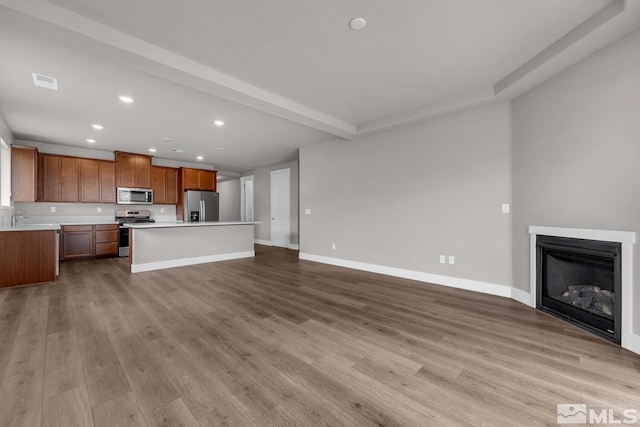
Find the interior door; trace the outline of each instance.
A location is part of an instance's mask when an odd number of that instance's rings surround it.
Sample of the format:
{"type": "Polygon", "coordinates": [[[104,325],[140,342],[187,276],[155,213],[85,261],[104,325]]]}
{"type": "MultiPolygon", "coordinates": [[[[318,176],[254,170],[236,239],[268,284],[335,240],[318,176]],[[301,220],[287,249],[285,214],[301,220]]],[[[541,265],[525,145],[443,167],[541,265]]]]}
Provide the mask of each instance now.
{"type": "Polygon", "coordinates": [[[254,183],[253,176],[241,178],[241,221],[252,222],[254,221],[254,183]]]}
{"type": "Polygon", "coordinates": [[[288,248],[290,244],[290,168],[271,172],[271,242],[273,246],[286,247],[288,248]]]}

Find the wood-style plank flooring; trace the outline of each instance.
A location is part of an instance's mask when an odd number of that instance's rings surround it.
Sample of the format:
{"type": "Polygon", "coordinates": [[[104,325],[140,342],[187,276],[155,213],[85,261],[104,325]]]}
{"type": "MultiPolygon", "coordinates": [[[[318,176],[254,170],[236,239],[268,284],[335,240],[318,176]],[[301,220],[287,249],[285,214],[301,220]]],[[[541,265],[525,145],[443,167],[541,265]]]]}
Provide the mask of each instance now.
{"type": "Polygon", "coordinates": [[[556,425],[556,403],[640,404],[640,357],[568,324],[512,300],[298,260],[294,251],[257,246],[257,257],[130,275],[126,258],[64,263],[57,283],[46,285],[0,290],[0,426],[305,426],[556,425]]]}

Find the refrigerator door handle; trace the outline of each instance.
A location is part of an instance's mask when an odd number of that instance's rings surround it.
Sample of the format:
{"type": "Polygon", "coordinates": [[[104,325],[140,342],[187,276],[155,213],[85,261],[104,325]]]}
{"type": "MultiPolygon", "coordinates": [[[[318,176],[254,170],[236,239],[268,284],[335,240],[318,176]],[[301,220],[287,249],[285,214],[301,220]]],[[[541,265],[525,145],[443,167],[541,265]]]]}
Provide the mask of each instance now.
{"type": "Polygon", "coordinates": [[[200,221],[205,221],[206,217],[206,204],[204,200],[201,200],[200,202],[201,212],[200,217],[200,221]]]}

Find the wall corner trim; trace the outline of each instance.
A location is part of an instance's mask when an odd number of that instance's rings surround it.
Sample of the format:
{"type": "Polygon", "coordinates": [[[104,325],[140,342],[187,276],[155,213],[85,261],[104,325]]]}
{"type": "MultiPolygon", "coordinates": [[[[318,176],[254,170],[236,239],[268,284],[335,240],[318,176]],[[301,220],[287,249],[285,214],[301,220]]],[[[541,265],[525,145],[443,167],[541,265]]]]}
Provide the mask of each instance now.
{"type": "Polygon", "coordinates": [[[517,288],[511,288],[511,299],[531,307],[535,307],[531,305],[531,300],[530,293],[517,288]]]}
{"type": "Polygon", "coordinates": [[[473,280],[440,275],[411,270],[354,261],[316,255],[300,252],[299,259],[338,266],[381,274],[413,280],[439,285],[473,291],[493,295],[510,298],[512,297],[512,288],[510,286],[473,280]]]}

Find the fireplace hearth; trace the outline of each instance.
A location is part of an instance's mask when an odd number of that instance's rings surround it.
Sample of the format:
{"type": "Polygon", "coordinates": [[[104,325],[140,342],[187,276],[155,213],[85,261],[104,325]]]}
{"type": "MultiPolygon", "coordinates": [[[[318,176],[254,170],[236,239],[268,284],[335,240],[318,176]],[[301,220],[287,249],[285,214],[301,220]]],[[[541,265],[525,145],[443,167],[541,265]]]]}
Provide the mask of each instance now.
{"type": "Polygon", "coordinates": [[[621,301],[621,243],[561,237],[538,235],[536,241],[537,259],[537,308],[552,314],[593,332],[620,345],[621,301]]]}

